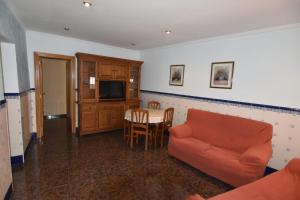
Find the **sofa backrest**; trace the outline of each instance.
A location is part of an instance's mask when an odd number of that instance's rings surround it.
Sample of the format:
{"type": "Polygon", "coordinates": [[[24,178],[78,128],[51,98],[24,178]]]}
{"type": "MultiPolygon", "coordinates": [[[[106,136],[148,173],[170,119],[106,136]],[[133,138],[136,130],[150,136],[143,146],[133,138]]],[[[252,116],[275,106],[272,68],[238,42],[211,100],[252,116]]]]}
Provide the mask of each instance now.
{"type": "Polygon", "coordinates": [[[226,115],[194,109],[189,109],[187,116],[187,123],[191,125],[192,129],[192,136],[201,140],[209,143],[213,145],[231,150],[238,152],[243,152],[248,149],[248,148],[257,144],[261,144],[271,140],[272,136],[272,125],[263,122],[232,116],[226,115]]]}

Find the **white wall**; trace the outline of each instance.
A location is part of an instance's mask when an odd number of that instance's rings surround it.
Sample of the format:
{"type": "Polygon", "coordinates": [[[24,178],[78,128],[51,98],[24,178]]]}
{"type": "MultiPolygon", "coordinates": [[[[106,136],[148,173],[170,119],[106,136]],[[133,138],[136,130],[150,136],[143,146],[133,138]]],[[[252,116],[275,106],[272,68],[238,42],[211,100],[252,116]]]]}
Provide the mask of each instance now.
{"type": "Polygon", "coordinates": [[[4,87],[3,72],[2,65],[1,48],[0,49],[0,101],[3,100],[4,100],[4,87]]]}
{"type": "Polygon", "coordinates": [[[37,51],[42,52],[59,54],[66,55],[74,56],[76,52],[81,52],[86,53],[97,54],[107,56],[117,57],[129,59],[139,60],[140,56],[139,51],[116,47],[111,46],[93,42],[81,40],[73,38],[50,34],[32,31],[26,31],[27,48],[28,62],[30,78],[30,86],[31,88],[35,87],[34,82],[34,61],[33,52],[37,51]]]}
{"type": "Polygon", "coordinates": [[[19,93],[18,75],[17,68],[17,62],[16,53],[15,44],[7,43],[1,43],[1,50],[2,62],[4,85],[4,89],[5,93],[19,93]]]}
{"type": "Polygon", "coordinates": [[[67,95],[66,97],[67,91],[66,85],[67,83],[67,73],[66,75],[67,62],[63,60],[49,59],[42,59],[43,81],[43,86],[44,100],[43,104],[44,108],[44,115],[56,115],[67,114],[67,107],[66,109],[67,103],[67,95]]]}
{"type": "Polygon", "coordinates": [[[191,42],[164,47],[146,50],[141,52],[141,58],[144,62],[142,69],[142,81],[141,88],[144,90],[149,90],[189,95],[254,103],[300,108],[300,94],[299,90],[300,80],[300,24],[245,33],[191,42]],[[210,81],[211,63],[220,61],[235,61],[233,80],[233,88],[229,90],[223,89],[214,89],[209,87],[210,81]],[[185,64],[184,87],[169,86],[169,66],[173,64],[185,64]]]}

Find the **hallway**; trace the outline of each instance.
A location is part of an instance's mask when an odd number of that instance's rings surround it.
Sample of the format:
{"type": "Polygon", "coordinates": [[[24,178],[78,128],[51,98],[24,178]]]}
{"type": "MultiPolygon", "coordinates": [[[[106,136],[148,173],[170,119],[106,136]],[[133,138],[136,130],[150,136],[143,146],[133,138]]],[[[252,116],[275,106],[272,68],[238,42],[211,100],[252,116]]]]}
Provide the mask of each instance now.
{"type": "Polygon", "coordinates": [[[166,146],[162,149],[144,151],[142,141],[131,151],[124,141],[122,131],[99,134],[77,138],[67,131],[65,119],[45,120],[45,136],[44,145],[37,142],[31,146],[27,153],[24,168],[15,168],[13,174],[14,186],[13,199],[129,199],[176,199],[181,200],[190,194],[198,193],[206,197],[210,197],[231,189],[231,187],[213,178],[208,176],[177,160],[168,156],[166,146]]]}

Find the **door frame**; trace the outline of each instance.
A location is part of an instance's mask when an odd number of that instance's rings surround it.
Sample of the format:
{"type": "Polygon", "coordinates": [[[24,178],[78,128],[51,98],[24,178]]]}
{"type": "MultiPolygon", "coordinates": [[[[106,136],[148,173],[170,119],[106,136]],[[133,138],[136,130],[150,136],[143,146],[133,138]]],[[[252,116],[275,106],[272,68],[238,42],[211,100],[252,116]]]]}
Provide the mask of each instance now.
{"type": "Polygon", "coordinates": [[[67,68],[69,67],[66,72],[70,72],[71,69],[71,97],[68,97],[68,91],[67,94],[67,99],[71,100],[71,111],[70,109],[71,117],[71,129],[72,133],[76,133],[76,121],[75,104],[76,99],[75,95],[76,79],[75,56],[68,56],[64,55],[47,53],[39,52],[34,52],[34,56],[35,76],[35,84],[36,116],[36,122],[37,134],[38,138],[43,138],[44,134],[44,124],[43,120],[44,116],[43,99],[43,87],[42,64],[42,59],[54,59],[63,60],[67,61],[67,68]]]}

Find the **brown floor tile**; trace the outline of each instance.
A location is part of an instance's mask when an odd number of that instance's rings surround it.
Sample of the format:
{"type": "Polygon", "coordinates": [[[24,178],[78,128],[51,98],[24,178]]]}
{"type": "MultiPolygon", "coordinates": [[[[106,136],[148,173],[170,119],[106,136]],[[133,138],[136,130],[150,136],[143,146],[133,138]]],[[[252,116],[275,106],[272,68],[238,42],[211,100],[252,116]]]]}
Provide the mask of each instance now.
{"type": "MultiPolygon", "coordinates": [[[[231,189],[231,187],[218,180],[204,174],[180,161],[168,156],[166,147],[154,149],[144,152],[144,144],[141,139],[132,151],[123,139],[123,131],[96,134],[78,138],[67,131],[66,124],[64,119],[56,119],[45,121],[45,138],[43,142],[37,142],[31,145],[26,157],[26,162],[23,168],[16,168],[13,172],[14,186],[13,199],[101,199],[116,200],[120,199],[124,200],[128,199],[137,200],[157,199],[162,200],[167,199],[182,200],[191,194],[198,193],[206,197],[210,197],[222,193],[231,189]]],[[[167,136],[165,143],[167,144],[167,136]]]]}

